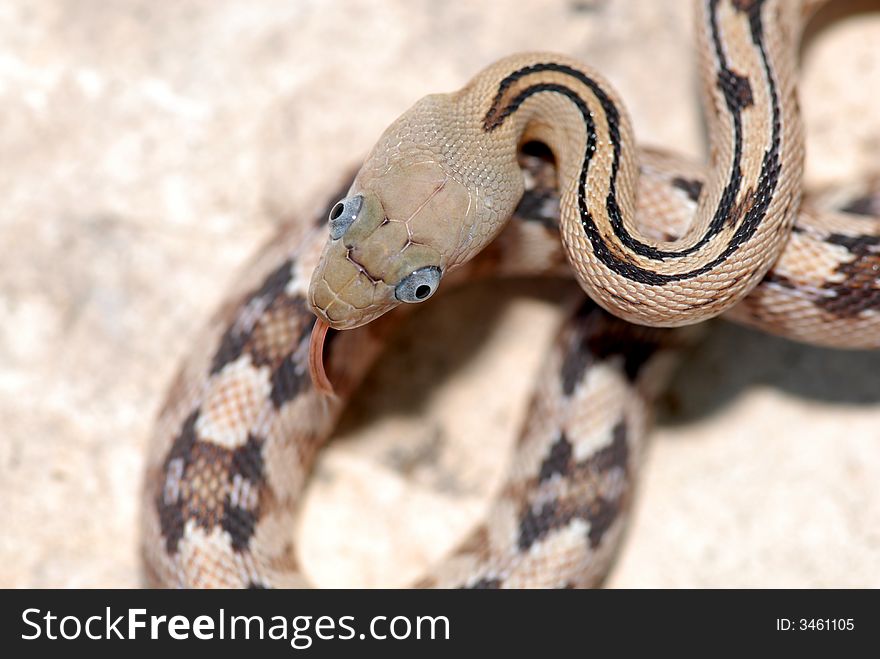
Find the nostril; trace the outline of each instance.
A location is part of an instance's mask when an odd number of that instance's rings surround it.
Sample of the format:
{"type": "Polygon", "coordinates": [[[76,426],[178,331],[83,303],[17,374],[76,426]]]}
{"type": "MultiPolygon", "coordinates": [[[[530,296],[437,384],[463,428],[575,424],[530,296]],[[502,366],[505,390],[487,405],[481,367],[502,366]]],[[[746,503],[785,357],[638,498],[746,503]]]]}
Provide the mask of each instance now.
{"type": "Polygon", "coordinates": [[[363,196],[357,195],[342,200],[335,205],[331,211],[329,216],[330,232],[331,239],[335,240],[341,238],[356,219],[363,205],[363,196]]]}

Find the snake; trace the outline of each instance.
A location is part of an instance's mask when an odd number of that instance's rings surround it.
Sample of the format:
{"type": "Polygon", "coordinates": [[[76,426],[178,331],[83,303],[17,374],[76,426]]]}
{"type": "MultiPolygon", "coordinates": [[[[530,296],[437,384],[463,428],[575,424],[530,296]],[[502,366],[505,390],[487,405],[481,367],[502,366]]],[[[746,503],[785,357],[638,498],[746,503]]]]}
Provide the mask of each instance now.
{"type": "Polygon", "coordinates": [[[846,200],[838,193],[803,189],[804,140],[796,94],[796,54],[803,25],[819,3],[772,0],[701,0],[697,4],[697,44],[710,145],[708,164],[637,145],[624,105],[600,74],[566,56],[547,53],[514,54],[487,67],[457,93],[429,95],[388,127],[353,178],[349,177],[314,219],[287,224],[247,265],[184,360],[161,405],[146,457],[141,518],[141,543],[146,585],[157,587],[310,587],[298,557],[295,531],[310,470],[350,399],[409,314],[438,291],[497,277],[574,277],[583,289],[567,303],[568,314],[546,356],[504,478],[484,517],[448,555],[411,585],[440,588],[584,588],[602,585],[623,536],[655,402],[681,354],[697,341],[707,320],[716,316],[801,342],[841,348],[880,349],[880,197],[871,181],[855,183],[846,200]]]}

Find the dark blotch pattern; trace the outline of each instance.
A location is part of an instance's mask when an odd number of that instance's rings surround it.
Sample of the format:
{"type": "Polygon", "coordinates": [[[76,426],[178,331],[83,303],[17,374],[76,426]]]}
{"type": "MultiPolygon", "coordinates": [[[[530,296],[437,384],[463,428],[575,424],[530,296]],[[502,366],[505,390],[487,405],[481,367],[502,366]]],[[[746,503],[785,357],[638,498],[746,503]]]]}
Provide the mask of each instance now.
{"type": "Polygon", "coordinates": [[[210,374],[215,374],[222,370],[225,365],[235,361],[240,357],[244,349],[250,338],[250,332],[242,332],[232,323],[221,338],[220,345],[213,358],[210,370],[210,374]]]}
{"type": "Polygon", "coordinates": [[[157,508],[162,537],[164,538],[166,551],[170,554],[176,553],[179,543],[182,538],[184,533],[185,523],[182,504],[178,501],[173,503],[167,504],[160,495],[157,501],[157,508]]]}
{"type": "Polygon", "coordinates": [[[246,549],[254,532],[260,509],[259,496],[253,510],[232,504],[231,491],[235,477],[243,479],[259,490],[264,481],[264,463],[262,453],[263,439],[250,434],[245,445],[232,450],[198,438],[195,428],[200,413],[197,409],[187,418],[178,437],[174,440],[162,469],[163,477],[159,480],[164,489],[157,494],[156,503],[161,531],[169,555],[177,552],[187,522],[192,522],[199,527],[209,531],[219,525],[229,534],[233,550],[240,551],[246,549]],[[171,468],[179,474],[178,495],[174,501],[165,501],[164,486],[171,468]]]}
{"type": "Polygon", "coordinates": [[[718,80],[718,85],[729,105],[733,106],[740,110],[752,106],[754,101],[751,86],[747,78],[729,69],[725,69],[721,71],[718,80]]]}
{"type": "Polygon", "coordinates": [[[683,191],[692,202],[697,202],[701,193],[704,184],[699,180],[680,177],[674,177],[671,182],[673,186],[683,191]]]}
{"type": "Polygon", "coordinates": [[[624,371],[629,381],[634,382],[637,378],[642,368],[661,346],[659,342],[646,337],[637,340],[633,337],[625,337],[619,333],[610,332],[606,333],[599,332],[586,337],[586,349],[582,351],[591,353],[595,359],[606,359],[617,356],[623,357],[624,363],[624,371]]]}
{"type": "Polygon", "coordinates": [[[253,511],[231,505],[228,496],[224,505],[223,515],[221,521],[221,526],[230,536],[232,546],[235,551],[240,552],[248,548],[249,543],[256,527],[257,513],[253,511]]]}
{"type": "Polygon", "coordinates": [[[816,305],[825,311],[838,317],[852,318],[869,311],[880,311],[880,236],[867,235],[851,236],[840,234],[832,234],[827,238],[827,242],[844,247],[855,257],[851,260],[840,264],[834,271],[842,276],[842,282],[827,282],[823,288],[834,294],[831,296],[820,296],[815,301],[816,305]]]}
{"type": "Polygon", "coordinates": [[[583,378],[588,368],[592,362],[592,356],[578,345],[573,349],[568,351],[564,356],[560,374],[563,391],[566,396],[570,396],[574,391],[577,385],[583,378]]]}
{"type": "Polygon", "coordinates": [[[523,221],[538,223],[552,230],[557,230],[559,226],[558,203],[558,194],[554,191],[526,191],[516,209],[516,213],[523,221]],[[546,212],[551,208],[554,212],[546,212]]]}
{"type": "Polygon", "coordinates": [[[250,434],[244,446],[237,448],[232,451],[232,456],[230,470],[230,474],[233,476],[237,475],[253,483],[258,483],[263,479],[264,473],[264,463],[262,449],[264,442],[262,439],[250,434]]]}
{"type": "MultiPolygon", "coordinates": [[[[292,278],[294,259],[288,259],[274,271],[268,275],[259,288],[247,295],[239,307],[238,317],[247,312],[250,304],[255,300],[264,299],[267,306],[282,294],[292,278]]],[[[237,322],[232,322],[221,339],[220,344],[212,360],[210,373],[214,374],[220,371],[225,365],[234,361],[240,357],[251,338],[253,328],[244,331],[237,322]]]]}
{"type": "MultiPolygon", "coordinates": [[[[620,422],[612,429],[612,441],[610,445],[598,451],[577,466],[578,471],[585,471],[593,473],[604,473],[616,468],[628,474],[630,453],[625,420],[620,422]]],[[[591,548],[595,549],[600,543],[605,534],[620,514],[625,504],[624,500],[598,497],[593,501],[589,502],[583,512],[583,516],[590,522],[588,537],[591,548]]]]}
{"type": "Polygon", "coordinates": [[[299,366],[293,352],[285,358],[277,369],[273,372],[270,380],[271,384],[270,397],[275,408],[279,409],[287,402],[291,400],[302,391],[311,385],[310,374],[299,366]]]}
{"type": "Polygon", "coordinates": [[[845,213],[862,216],[873,217],[880,215],[880,197],[873,195],[866,195],[852,200],[839,209],[845,213]]]}
{"type": "Polygon", "coordinates": [[[254,532],[260,512],[259,495],[255,507],[251,509],[233,505],[228,490],[232,487],[236,477],[243,479],[259,490],[264,481],[264,463],[262,451],[264,439],[251,434],[244,445],[232,450],[222,449],[230,454],[228,465],[228,480],[224,485],[225,494],[220,525],[230,536],[232,546],[235,551],[242,551],[246,549],[254,532]]]}
{"type": "Polygon", "coordinates": [[[791,279],[772,270],[765,275],[762,283],[769,284],[775,284],[784,288],[791,289],[796,289],[797,285],[791,279]]]}
{"type": "Polygon", "coordinates": [[[590,366],[594,363],[615,357],[622,357],[624,361],[624,370],[630,383],[638,378],[642,368],[650,359],[669,339],[669,335],[661,330],[647,328],[634,330],[632,326],[608,316],[589,299],[577,312],[576,317],[582,329],[564,354],[560,375],[564,394],[568,396],[572,394],[590,366]]]}
{"type": "Polygon", "coordinates": [[[531,507],[527,507],[520,520],[520,534],[518,540],[518,545],[521,551],[527,550],[536,542],[542,538],[555,528],[559,528],[570,520],[570,515],[561,517],[558,502],[552,501],[543,505],[540,509],[536,510],[531,507]]]}
{"type": "Polygon", "coordinates": [[[571,468],[573,448],[563,432],[551,447],[549,454],[542,463],[539,474],[539,482],[546,481],[555,474],[564,475],[568,474],[571,468]]]}
{"type": "MultiPolygon", "coordinates": [[[[160,490],[156,499],[156,505],[161,532],[166,544],[166,550],[171,554],[176,553],[179,543],[183,536],[185,523],[183,510],[184,505],[179,496],[175,501],[165,502],[164,492],[160,490]]],[[[185,468],[193,447],[196,441],[195,425],[199,415],[198,408],[186,420],[181,429],[181,433],[173,442],[162,469],[163,476],[167,473],[171,461],[182,460],[185,468]]],[[[164,486],[166,478],[161,478],[160,486],[164,486]]]]}
{"type": "Polygon", "coordinates": [[[625,471],[628,469],[629,453],[626,424],[622,419],[614,428],[612,432],[612,440],[611,444],[598,451],[578,465],[578,470],[585,470],[595,472],[604,472],[614,468],[619,468],[625,471]]]}
{"type": "Polygon", "coordinates": [[[739,11],[743,13],[748,13],[752,12],[759,3],[757,0],[732,0],[732,5],[739,11]]]}
{"type": "MultiPolygon", "coordinates": [[[[629,487],[625,486],[620,497],[609,498],[600,494],[592,487],[576,487],[559,498],[536,506],[530,503],[525,506],[520,518],[518,544],[519,548],[524,551],[556,529],[562,528],[574,519],[583,519],[589,523],[588,540],[591,548],[595,549],[601,542],[605,534],[619,516],[627,504],[629,487]]],[[[571,464],[572,446],[563,436],[552,447],[550,455],[542,465],[538,483],[543,483],[554,473],[566,474],[572,483],[597,483],[603,475],[614,469],[619,469],[628,476],[630,454],[626,424],[622,420],[612,429],[612,443],[577,464],[571,464]]]]}
{"type": "Polygon", "coordinates": [[[598,547],[607,531],[618,517],[620,513],[620,507],[619,502],[611,501],[599,497],[590,508],[586,516],[590,523],[590,527],[588,533],[588,539],[591,549],[598,547]]]}
{"type": "Polygon", "coordinates": [[[868,235],[850,236],[842,234],[830,234],[826,240],[828,243],[844,247],[856,256],[862,256],[868,253],[871,248],[880,245],[880,236],[868,235]]]}

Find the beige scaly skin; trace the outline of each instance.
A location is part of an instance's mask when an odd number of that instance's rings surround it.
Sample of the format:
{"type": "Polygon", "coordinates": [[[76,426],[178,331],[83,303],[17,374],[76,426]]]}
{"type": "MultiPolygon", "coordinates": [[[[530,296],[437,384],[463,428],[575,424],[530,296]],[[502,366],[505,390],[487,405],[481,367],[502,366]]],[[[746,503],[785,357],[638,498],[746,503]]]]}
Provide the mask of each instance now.
{"type": "Polygon", "coordinates": [[[459,92],[426,96],[394,122],[380,138],[333,217],[334,231],[311,281],[310,300],[319,319],[337,329],[349,329],[369,322],[402,302],[418,302],[432,295],[442,277],[469,260],[497,236],[523,194],[522,177],[516,162],[517,147],[527,140],[539,140],[552,150],[560,172],[562,238],[580,285],[601,306],[627,321],[656,326],[680,326],[711,318],[731,307],[752,289],[778,257],[800,204],[804,144],[795,95],[795,53],[802,19],[798,2],[700,2],[698,29],[702,80],[709,127],[711,160],[697,208],[686,231],[676,241],[653,241],[640,227],[635,211],[638,176],[637,155],[630,121],[614,90],[595,72],[568,57],[546,53],[515,54],[488,67],[459,92]]]}
{"type": "MultiPolygon", "coordinates": [[[[308,283],[327,236],[322,217],[320,230],[293,228],[282,233],[253,261],[191,352],[167,396],[150,445],[144,488],[143,549],[151,585],[194,587],[303,586],[308,583],[297,562],[293,533],[303,490],[316,452],[329,435],[344,405],[408,306],[361,328],[335,335],[327,350],[327,368],[338,395],[327,398],[310,383],[308,352],[315,322],[308,303],[308,283]]],[[[456,551],[421,580],[418,585],[487,587],[590,586],[601,582],[618,543],[634,485],[652,397],[660,390],[671,350],[690,341],[693,328],[662,330],[630,326],[587,304],[565,325],[548,359],[506,479],[486,517],[456,551]]],[[[857,189],[855,197],[834,200],[851,214],[833,213],[821,198],[804,203],[782,255],[749,296],[726,315],[769,331],[818,344],[880,348],[880,197],[872,189],[857,189]]],[[[525,193],[511,223],[480,255],[451,274],[446,285],[486,276],[572,274],[558,236],[560,201],[554,167],[536,158],[523,159],[525,193]]],[[[641,171],[635,215],[645,241],[679,243],[687,232],[709,180],[705,169],[673,156],[642,152],[637,159],[641,171]]]]}

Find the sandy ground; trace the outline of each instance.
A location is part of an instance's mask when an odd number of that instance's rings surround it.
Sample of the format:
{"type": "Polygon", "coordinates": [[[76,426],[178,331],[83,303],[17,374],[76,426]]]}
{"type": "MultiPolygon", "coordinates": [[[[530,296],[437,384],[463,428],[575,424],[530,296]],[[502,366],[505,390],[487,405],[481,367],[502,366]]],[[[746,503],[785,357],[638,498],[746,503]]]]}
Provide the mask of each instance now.
{"type": "MultiPolygon", "coordinates": [[[[570,53],[601,68],[627,100],[640,140],[699,154],[703,145],[694,77],[689,2],[564,1],[285,1],[8,0],[0,4],[0,404],[0,586],[138,586],[137,521],[141,461],[150,424],[177,362],[245,259],[284,221],[309,213],[395,116],[425,92],[454,89],[484,64],[514,50],[549,49],[570,53]]],[[[805,347],[719,323],[706,343],[689,357],[666,399],[644,469],[634,518],[609,586],[880,586],[880,354],[836,352],[805,347]]],[[[464,533],[485,508],[522,414],[531,379],[557,323],[559,291],[538,285],[470,288],[425,306],[374,374],[319,464],[304,507],[302,558],[318,585],[402,585],[464,533]]],[[[859,171],[879,172],[880,13],[845,17],[818,34],[804,51],[803,98],[809,137],[809,179],[820,186],[846,180],[859,171]]]]}

